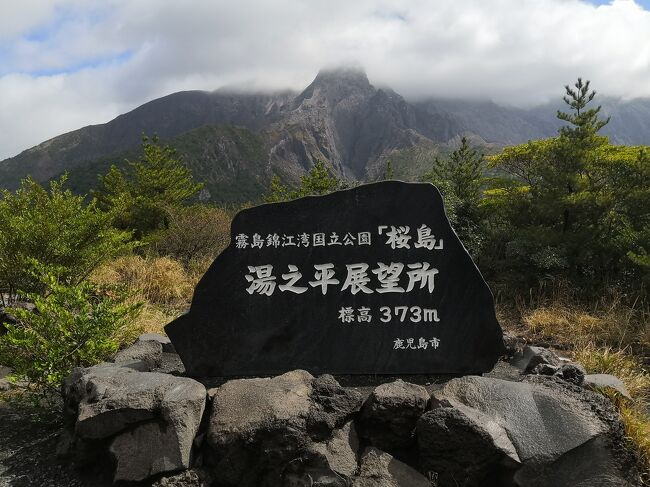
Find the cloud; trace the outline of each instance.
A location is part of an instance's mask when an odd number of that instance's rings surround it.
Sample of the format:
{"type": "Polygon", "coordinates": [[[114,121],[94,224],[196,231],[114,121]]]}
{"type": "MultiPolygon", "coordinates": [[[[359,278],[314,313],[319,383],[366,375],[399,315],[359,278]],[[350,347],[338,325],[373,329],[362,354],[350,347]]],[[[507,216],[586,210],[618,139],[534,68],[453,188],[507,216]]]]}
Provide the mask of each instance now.
{"type": "Polygon", "coordinates": [[[92,123],[102,123],[153,98],[184,89],[213,89],[226,85],[240,85],[256,89],[303,88],[321,67],[358,62],[365,67],[373,84],[388,85],[411,100],[428,96],[491,98],[498,101],[522,106],[560,97],[563,85],[582,75],[601,93],[623,97],[650,96],[650,13],[634,0],[595,1],[569,0],[355,0],[310,1],[306,0],[197,0],[182,2],[170,0],[24,0],[6,5],[0,18],[0,160],[58,134],[92,123]]]}

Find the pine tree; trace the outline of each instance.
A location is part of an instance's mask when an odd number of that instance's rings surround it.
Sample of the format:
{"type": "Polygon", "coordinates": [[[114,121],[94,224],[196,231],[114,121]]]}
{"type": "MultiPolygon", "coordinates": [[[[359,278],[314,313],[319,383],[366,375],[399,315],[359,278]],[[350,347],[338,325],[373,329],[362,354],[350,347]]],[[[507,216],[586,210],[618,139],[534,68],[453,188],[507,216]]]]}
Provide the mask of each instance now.
{"type": "Polygon", "coordinates": [[[282,184],[278,176],[274,177],[271,182],[270,193],[263,198],[268,202],[277,202],[300,198],[305,196],[324,195],[343,188],[343,182],[338,178],[330,174],[325,164],[321,161],[317,161],[309,172],[301,177],[300,186],[293,188],[282,184]]]}
{"type": "Polygon", "coordinates": [[[589,91],[590,83],[589,79],[583,83],[582,79],[578,78],[577,82],[574,84],[575,90],[568,85],[565,86],[566,94],[563,98],[564,102],[569,106],[574,113],[568,113],[558,110],[557,113],[557,118],[573,125],[560,128],[560,135],[576,140],[584,140],[597,134],[603,127],[609,123],[610,118],[602,119],[598,116],[601,110],[601,106],[594,108],[586,109],[587,105],[592,102],[596,94],[595,91],[589,91]]]}
{"type": "Polygon", "coordinates": [[[138,161],[127,161],[127,167],[124,171],[113,165],[107,174],[100,177],[100,189],[94,193],[100,207],[113,214],[115,227],[133,230],[138,239],[166,226],[167,210],[184,204],[201,189],[203,185],[194,181],[191,172],[182,162],[173,148],[168,146],[161,146],[157,137],[149,138],[144,136],[142,140],[142,155],[138,161]]]}
{"type": "Polygon", "coordinates": [[[430,172],[424,175],[423,180],[435,184],[442,193],[445,203],[446,210],[454,228],[465,245],[475,257],[478,253],[483,243],[483,233],[481,229],[483,216],[480,204],[483,192],[485,161],[484,155],[470,146],[468,139],[464,136],[461,140],[461,146],[444,159],[435,158],[430,172]]]}

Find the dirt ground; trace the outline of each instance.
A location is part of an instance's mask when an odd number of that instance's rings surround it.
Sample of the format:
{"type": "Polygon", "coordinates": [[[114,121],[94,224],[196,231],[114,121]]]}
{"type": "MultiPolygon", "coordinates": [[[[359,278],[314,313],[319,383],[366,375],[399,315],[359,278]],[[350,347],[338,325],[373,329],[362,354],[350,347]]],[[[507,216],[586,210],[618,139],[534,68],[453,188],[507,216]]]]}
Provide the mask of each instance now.
{"type": "MultiPolygon", "coordinates": [[[[56,458],[56,447],[61,429],[60,418],[55,414],[44,414],[23,403],[17,403],[15,399],[9,401],[0,396],[0,487],[91,487],[70,467],[66,466],[56,458]]],[[[95,483],[92,487],[99,487],[95,483]]]]}

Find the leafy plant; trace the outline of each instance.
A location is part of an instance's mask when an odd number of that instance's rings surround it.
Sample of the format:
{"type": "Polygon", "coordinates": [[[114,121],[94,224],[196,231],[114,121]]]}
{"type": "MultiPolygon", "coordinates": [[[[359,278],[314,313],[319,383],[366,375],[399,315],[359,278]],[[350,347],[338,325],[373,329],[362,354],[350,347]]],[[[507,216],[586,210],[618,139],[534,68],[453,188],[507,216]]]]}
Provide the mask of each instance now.
{"type": "Polygon", "coordinates": [[[46,290],[44,295],[34,293],[26,295],[35,305],[35,311],[10,307],[9,312],[16,318],[17,324],[4,324],[8,332],[0,337],[0,361],[14,369],[15,376],[28,382],[40,392],[52,391],[57,388],[74,367],[93,365],[110,357],[128,336],[129,324],[137,316],[141,304],[125,304],[126,295],[115,291],[102,293],[90,283],[66,284],[54,272],[41,269],[36,276],[46,290]]]}
{"type": "Polygon", "coordinates": [[[130,233],[117,230],[111,226],[111,217],[98,209],[94,201],[86,204],[84,197],[75,195],[64,187],[66,177],[50,182],[49,191],[29,178],[22,181],[20,189],[14,193],[7,191],[1,192],[0,207],[0,288],[8,293],[10,303],[16,298],[18,289],[31,293],[43,291],[42,283],[30,272],[33,262],[58,267],[60,278],[73,283],[79,282],[101,263],[129,247],[130,233]]]}

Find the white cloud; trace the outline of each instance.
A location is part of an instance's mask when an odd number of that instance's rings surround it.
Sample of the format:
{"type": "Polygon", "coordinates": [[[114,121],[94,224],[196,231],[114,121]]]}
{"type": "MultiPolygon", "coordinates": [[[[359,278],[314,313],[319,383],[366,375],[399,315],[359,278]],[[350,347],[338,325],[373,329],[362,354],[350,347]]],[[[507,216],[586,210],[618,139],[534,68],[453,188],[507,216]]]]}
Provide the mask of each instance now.
{"type": "Polygon", "coordinates": [[[489,98],[515,104],[530,104],[562,95],[562,86],[580,76],[589,79],[599,92],[621,97],[650,96],[650,13],[631,0],[618,0],[597,7],[582,0],[355,0],[237,0],[197,0],[181,2],[170,0],[25,0],[7,3],[0,18],[0,160],[55,135],[92,123],[100,123],[157,96],[184,89],[213,89],[227,84],[262,88],[304,87],[321,67],[352,62],[362,63],[373,83],[387,85],[411,99],[428,95],[489,98]]]}

